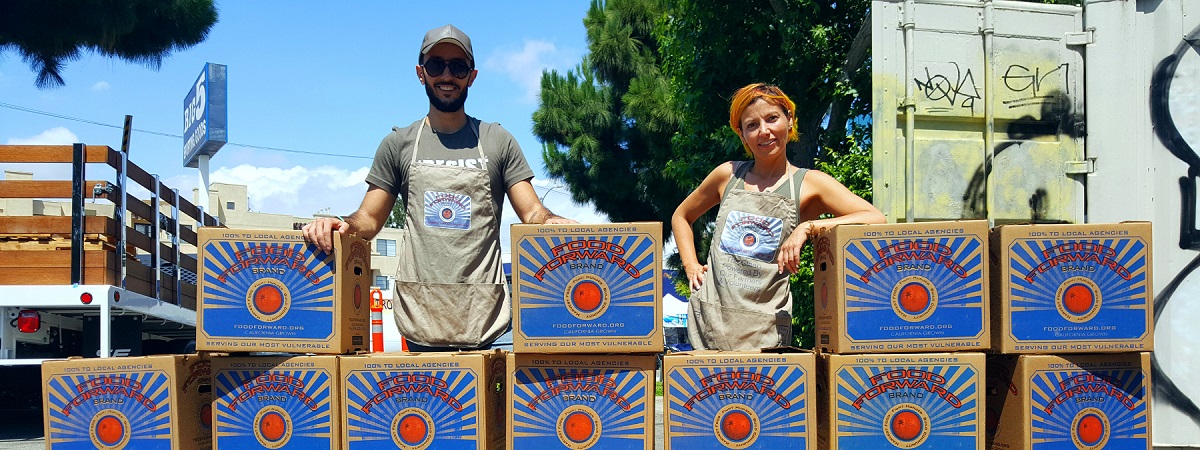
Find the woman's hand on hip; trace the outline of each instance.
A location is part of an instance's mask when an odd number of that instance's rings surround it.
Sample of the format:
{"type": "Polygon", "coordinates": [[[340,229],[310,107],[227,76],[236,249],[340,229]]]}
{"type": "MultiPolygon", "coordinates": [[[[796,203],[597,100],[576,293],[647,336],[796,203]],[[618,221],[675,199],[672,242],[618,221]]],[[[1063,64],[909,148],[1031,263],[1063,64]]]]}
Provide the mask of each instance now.
{"type": "Polygon", "coordinates": [[[692,264],[687,264],[685,267],[685,271],[689,281],[690,288],[694,290],[699,288],[704,282],[708,269],[708,265],[692,264]]]}

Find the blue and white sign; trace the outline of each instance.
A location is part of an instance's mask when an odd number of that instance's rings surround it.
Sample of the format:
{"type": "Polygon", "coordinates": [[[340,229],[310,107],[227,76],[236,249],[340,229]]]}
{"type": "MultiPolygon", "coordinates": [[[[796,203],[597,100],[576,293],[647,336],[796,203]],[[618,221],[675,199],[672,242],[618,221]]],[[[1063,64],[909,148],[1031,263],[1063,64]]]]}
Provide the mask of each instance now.
{"type": "Polygon", "coordinates": [[[197,157],[201,155],[213,156],[227,141],[227,69],[223,64],[206,63],[204,68],[184,100],[183,163],[185,167],[198,168],[197,157]]]}

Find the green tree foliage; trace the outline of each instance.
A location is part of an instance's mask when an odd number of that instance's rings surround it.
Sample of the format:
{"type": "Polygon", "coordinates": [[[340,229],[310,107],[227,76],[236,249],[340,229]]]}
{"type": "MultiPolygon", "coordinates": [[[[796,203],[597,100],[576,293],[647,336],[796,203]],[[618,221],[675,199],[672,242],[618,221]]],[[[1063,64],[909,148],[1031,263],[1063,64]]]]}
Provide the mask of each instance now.
{"type": "Polygon", "coordinates": [[[59,87],[65,84],[61,74],[65,64],[81,57],[84,52],[89,51],[158,69],[164,57],[177,50],[185,49],[203,41],[219,16],[212,0],[0,0],[0,56],[13,50],[38,74],[35,82],[38,88],[59,87]]]}
{"type": "MultiPolygon", "coordinates": [[[[801,166],[822,169],[869,199],[870,177],[869,122],[870,90],[868,0],[833,2],[818,0],[747,0],[735,3],[704,0],[594,0],[584,21],[590,52],[575,70],[543,73],[540,108],[534,115],[534,132],[544,143],[543,156],[550,176],[564,180],[576,201],[591,201],[614,221],[654,220],[668,223],[676,206],[711,170],[724,161],[747,159],[736,135],[727,127],[730,96],[737,88],[756,81],[780,85],[796,102],[801,141],[788,146],[791,159],[801,166]]],[[[797,345],[812,347],[812,280],[810,251],[800,274],[792,277],[797,345]]],[[[703,261],[712,235],[715,209],[694,224],[698,252],[703,261]]],[[[681,293],[687,292],[686,280],[676,280],[681,293]]]]}
{"type": "Polygon", "coordinates": [[[393,205],[392,211],[384,225],[384,227],[391,228],[404,228],[405,224],[406,212],[404,203],[399,198],[393,205]]]}
{"type": "Polygon", "coordinates": [[[683,118],[674,100],[672,87],[660,70],[659,45],[653,29],[666,12],[658,0],[594,0],[583,22],[586,28],[589,53],[577,67],[563,74],[554,71],[544,72],[541,82],[540,107],[533,115],[535,135],[544,143],[543,158],[550,176],[564,180],[575,202],[591,201],[598,210],[617,222],[654,220],[668,222],[671,214],[690,189],[663,171],[673,155],[671,141],[683,118]]]}
{"type": "Polygon", "coordinates": [[[736,136],[727,126],[729,101],[735,89],[756,81],[779,85],[797,104],[797,118],[801,140],[788,146],[791,160],[807,168],[821,156],[817,149],[828,146],[837,149],[849,148],[847,122],[857,117],[870,117],[870,69],[866,62],[870,41],[869,0],[834,2],[818,0],[749,0],[741,2],[717,2],[702,0],[670,0],[670,13],[661,27],[665,70],[677,89],[681,104],[686,107],[686,128],[676,140],[677,154],[695,159],[674,167],[689,179],[699,181],[717,162],[746,158],[736,136]]]}

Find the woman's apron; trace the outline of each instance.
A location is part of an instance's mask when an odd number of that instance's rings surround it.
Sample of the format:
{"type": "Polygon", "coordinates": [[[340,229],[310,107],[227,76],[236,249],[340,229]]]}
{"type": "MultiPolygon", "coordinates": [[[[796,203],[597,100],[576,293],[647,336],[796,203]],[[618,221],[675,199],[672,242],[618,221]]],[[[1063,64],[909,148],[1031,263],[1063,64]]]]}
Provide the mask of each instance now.
{"type": "Polygon", "coordinates": [[[695,349],[750,350],[791,344],[791,314],[792,302],[787,273],[778,273],[777,251],[796,226],[798,219],[798,193],[807,169],[799,169],[789,180],[791,196],[744,190],[744,177],[754,162],[740,162],[726,187],[717,217],[715,231],[708,255],[708,271],[705,282],[694,291],[689,301],[688,334],[691,343],[695,349]]]}
{"type": "Polygon", "coordinates": [[[468,118],[468,124],[476,136],[481,168],[438,165],[418,162],[420,138],[427,123],[426,118],[418,129],[409,169],[408,208],[396,279],[394,314],[398,328],[405,339],[425,346],[438,347],[477,348],[490,343],[505,332],[511,320],[510,300],[503,272],[499,239],[499,218],[495,210],[488,171],[477,124],[468,118]]]}

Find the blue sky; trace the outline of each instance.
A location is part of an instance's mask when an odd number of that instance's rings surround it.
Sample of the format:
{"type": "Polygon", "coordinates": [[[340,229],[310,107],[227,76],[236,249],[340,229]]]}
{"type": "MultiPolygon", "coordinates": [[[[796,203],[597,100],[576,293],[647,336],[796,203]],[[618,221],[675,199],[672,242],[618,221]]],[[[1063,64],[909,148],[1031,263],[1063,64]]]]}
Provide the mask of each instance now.
{"type": "MultiPolygon", "coordinates": [[[[34,73],[14,52],[0,53],[0,144],[68,144],[76,141],[119,148],[123,116],[133,115],[133,128],[181,136],[183,129],[183,100],[207,61],[228,66],[228,142],[210,161],[211,181],[249,185],[251,210],[305,217],[324,210],[340,215],[354,211],[366,190],[365,175],[377,145],[393,126],[406,126],[427,112],[429,104],[414,72],[420,42],[426,30],[452,22],[472,38],[479,74],[466,105],[467,112],[486,121],[501,123],[519,142],[536,174],[534,185],[552,210],[585,223],[607,222],[589,207],[574,205],[560,187],[552,190],[540,157],[541,145],[532,134],[531,114],[536,110],[538,85],[542,71],[575,69],[587,48],[582,20],[590,2],[580,0],[419,2],[371,1],[340,2],[226,1],[218,1],[219,19],[204,43],[168,56],[158,70],[89,53],[65,66],[66,87],[40,90],[34,86],[34,73]],[[347,156],[324,156],[250,148],[244,144],[347,156]],[[114,128],[14,109],[8,105],[119,127],[114,128]]],[[[182,166],[182,139],[135,131],[132,138],[131,160],[189,197],[199,183],[197,171],[182,166]]],[[[34,179],[69,179],[69,167],[26,165],[15,168],[34,172],[34,179]]],[[[505,225],[516,220],[510,206],[506,204],[505,225]]]]}

